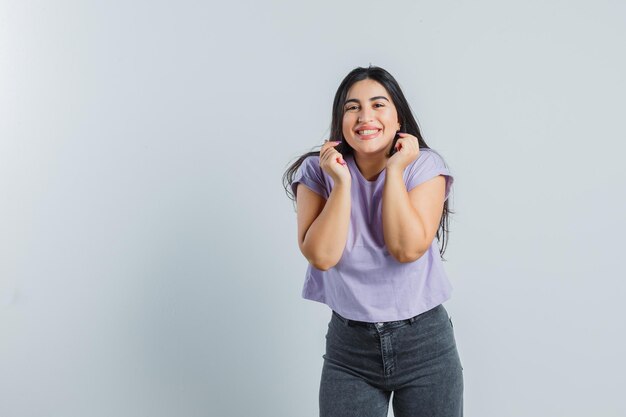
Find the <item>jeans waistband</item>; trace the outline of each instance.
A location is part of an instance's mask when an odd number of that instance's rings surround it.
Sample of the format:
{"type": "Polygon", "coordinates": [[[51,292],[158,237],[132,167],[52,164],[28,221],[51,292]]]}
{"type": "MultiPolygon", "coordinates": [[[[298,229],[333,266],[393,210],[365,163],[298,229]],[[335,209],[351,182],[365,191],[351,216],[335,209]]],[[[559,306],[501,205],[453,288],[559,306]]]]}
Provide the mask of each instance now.
{"type": "Polygon", "coordinates": [[[385,322],[369,322],[359,321],[348,319],[342,316],[338,313],[332,309],[333,316],[334,315],[349,326],[361,326],[373,328],[379,328],[383,326],[387,326],[399,324],[404,323],[408,324],[412,324],[415,320],[424,314],[437,308],[437,307],[422,313],[410,318],[402,320],[385,322]]]}

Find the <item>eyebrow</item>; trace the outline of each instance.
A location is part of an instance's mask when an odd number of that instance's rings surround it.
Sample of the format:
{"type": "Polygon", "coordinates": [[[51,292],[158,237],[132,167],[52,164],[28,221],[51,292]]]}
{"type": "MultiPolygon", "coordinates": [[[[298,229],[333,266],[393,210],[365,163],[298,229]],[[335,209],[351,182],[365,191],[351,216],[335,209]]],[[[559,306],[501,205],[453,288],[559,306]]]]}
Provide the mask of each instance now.
{"type": "MultiPolygon", "coordinates": [[[[389,102],[389,101],[386,97],[382,96],[376,96],[371,98],[368,100],[373,101],[379,99],[383,99],[389,102]]],[[[354,102],[359,103],[361,102],[357,99],[353,98],[351,99],[349,99],[344,102],[344,106],[350,102],[354,102]]]]}

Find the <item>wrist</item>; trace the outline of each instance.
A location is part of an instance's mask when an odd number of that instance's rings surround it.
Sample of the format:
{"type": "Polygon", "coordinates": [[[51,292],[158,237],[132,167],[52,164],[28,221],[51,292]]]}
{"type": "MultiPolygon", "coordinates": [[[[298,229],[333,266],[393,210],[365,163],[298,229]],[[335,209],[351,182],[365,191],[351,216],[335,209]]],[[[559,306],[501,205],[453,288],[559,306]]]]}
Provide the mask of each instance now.
{"type": "Polygon", "coordinates": [[[393,166],[388,166],[386,169],[386,177],[396,177],[398,176],[403,177],[404,171],[401,167],[392,165],[393,166]]]}
{"type": "Polygon", "coordinates": [[[351,178],[343,178],[339,177],[341,178],[333,178],[334,184],[335,187],[339,187],[346,188],[350,189],[351,183],[351,178]]]}

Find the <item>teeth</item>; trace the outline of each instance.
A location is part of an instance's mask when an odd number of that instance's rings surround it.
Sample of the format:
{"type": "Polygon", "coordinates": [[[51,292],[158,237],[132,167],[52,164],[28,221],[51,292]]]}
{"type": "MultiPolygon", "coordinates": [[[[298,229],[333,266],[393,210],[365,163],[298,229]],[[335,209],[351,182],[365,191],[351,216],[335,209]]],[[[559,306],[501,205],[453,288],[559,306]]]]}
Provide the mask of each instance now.
{"type": "Polygon", "coordinates": [[[377,130],[362,130],[357,132],[362,135],[368,135],[373,134],[379,131],[377,130]]]}

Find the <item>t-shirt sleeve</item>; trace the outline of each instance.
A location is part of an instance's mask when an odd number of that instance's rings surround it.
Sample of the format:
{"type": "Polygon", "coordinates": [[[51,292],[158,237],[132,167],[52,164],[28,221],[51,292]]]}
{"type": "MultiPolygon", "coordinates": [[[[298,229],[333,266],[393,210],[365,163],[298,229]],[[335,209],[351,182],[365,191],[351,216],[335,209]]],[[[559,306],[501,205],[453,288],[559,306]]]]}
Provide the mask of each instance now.
{"type": "Polygon", "coordinates": [[[446,182],[445,199],[448,199],[454,179],[445,164],[442,158],[435,151],[420,149],[420,153],[417,160],[409,166],[406,183],[408,191],[425,182],[439,175],[444,175],[446,182]]]}
{"type": "Polygon", "coordinates": [[[291,185],[294,197],[296,197],[298,183],[302,183],[310,189],[326,199],[328,199],[328,194],[325,180],[322,168],[319,165],[319,157],[311,156],[304,160],[296,172],[291,185]]]}

